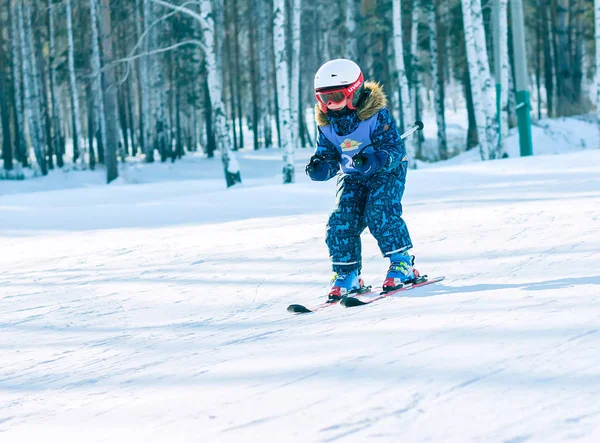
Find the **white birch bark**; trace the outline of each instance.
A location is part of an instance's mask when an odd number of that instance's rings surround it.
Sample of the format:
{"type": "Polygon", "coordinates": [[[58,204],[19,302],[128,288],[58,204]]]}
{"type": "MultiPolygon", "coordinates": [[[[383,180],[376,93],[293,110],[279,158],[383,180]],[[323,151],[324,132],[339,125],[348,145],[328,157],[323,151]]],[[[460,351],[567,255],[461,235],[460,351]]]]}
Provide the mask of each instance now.
{"type": "MultiPolygon", "coordinates": [[[[411,40],[410,44],[411,82],[411,103],[413,120],[420,118],[420,98],[419,94],[421,87],[421,81],[420,66],[418,50],[418,27],[420,22],[421,10],[420,0],[413,0],[412,4],[411,19],[411,40]]],[[[415,160],[422,156],[421,135],[421,131],[415,131],[407,144],[413,144],[412,148],[415,160]]],[[[416,162],[410,166],[416,167],[416,162]]],[[[408,124],[412,125],[413,121],[408,124]]]]}
{"type": "MultiPolygon", "coordinates": [[[[91,32],[91,40],[92,52],[91,63],[92,71],[91,86],[93,98],[94,113],[96,126],[99,129],[103,146],[98,145],[97,149],[104,149],[106,145],[106,121],[102,82],[101,65],[98,24],[98,13],[96,0],[89,0],[91,32]]],[[[98,151],[98,157],[101,159],[105,157],[98,151]]]]}
{"type": "Polygon", "coordinates": [[[501,109],[501,140],[502,140],[500,149],[504,154],[504,143],[509,131],[508,106],[509,80],[509,76],[511,75],[508,51],[508,19],[507,12],[508,0],[499,0],[500,28],[499,26],[500,38],[501,66],[501,97],[500,101],[501,109]]]}
{"type": "Polygon", "coordinates": [[[275,56],[276,76],[279,116],[281,132],[281,148],[283,152],[283,183],[294,183],[294,147],[291,138],[292,134],[291,127],[289,95],[288,84],[288,66],[286,54],[286,36],[285,19],[286,13],[285,4],[285,0],[274,0],[274,16],[273,29],[275,56]]]}
{"type": "MultiPolygon", "coordinates": [[[[166,89],[162,63],[158,54],[151,56],[149,60],[150,90],[152,94],[152,105],[153,125],[155,132],[156,145],[159,149],[162,161],[166,161],[166,150],[171,148],[168,139],[168,124],[166,114],[166,89]]],[[[150,49],[154,50],[159,48],[159,33],[158,29],[154,29],[149,36],[150,40],[150,49]]],[[[149,14],[151,22],[158,19],[157,8],[151,5],[149,14]]]]}
{"type": "Polygon", "coordinates": [[[24,134],[24,113],[22,103],[21,85],[22,83],[22,72],[21,51],[18,24],[18,19],[13,15],[16,10],[16,2],[19,0],[13,0],[11,8],[9,12],[12,12],[11,21],[11,34],[13,65],[13,84],[15,96],[15,110],[17,122],[19,156],[24,165],[28,165],[27,156],[27,149],[24,134]]]}
{"type": "Polygon", "coordinates": [[[217,69],[215,50],[215,24],[210,0],[203,0],[201,4],[201,15],[203,40],[205,47],[205,60],[208,78],[208,83],[209,91],[214,117],[214,123],[217,146],[221,153],[223,165],[225,172],[228,186],[231,186],[238,182],[241,182],[239,165],[235,156],[231,148],[232,143],[225,112],[225,107],[222,97],[222,74],[217,69]]]}
{"type": "Polygon", "coordinates": [[[81,138],[81,131],[78,89],[76,79],[74,63],[74,48],[73,37],[72,14],[71,0],[65,0],[67,25],[68,49],[68,61],[71,98],[71,106],[73,125],[73,161],[81,164],[85,164],[84,153],[79,151],[82,147],[81,138]]]}
{"type": "Polygon", "coordinates": [[[32,31],[28,4],[27,0],[17,1],[17,10],[20,39],[21,56],[23,71],[24,103],[24,109],[27,120],[27,126],[30,142],[35,154],[38,166],[44,176],[47,173],[45,154],[43,130],[41,126],[42,117],[41,114],[41,105],[38,86],[36,83],[36,70],[33,43],[31,33],[32,31]]]}
{"type": "Polygon", "coordinates": [[[483,160],[497,158],[501,155],[498,150],[498,127],[496,119],[495,104],[492,81],[488,61],[480,0],[461,0],[463,13],[463,20],[465,31],[465,41],[472,91],[474,108],[479,139],[480,151],[483,160]]]}
{"type": "MultiPolygon", "coordinates": [[[[393,30],[394,61],[397,74],[397,87],[400,92],[401,103],[398,104],[400,109],[398,125],[401,132],[414,123],[415,120],[411,105],[409,88],[407,78],[404,60],[403,38],[401,12],[401,0],[393,0],[393,8],[392,12],[393,30]]],[[[406,148],[410,166],[414,168],[415,162],[415,156],[414,145],[411,143],[406,143],[406,148]]]]}
{"type": "Polygon", "coordinates": [[[60,127],[60,110],[57,104],[56,99],[55,89],[58,85],[56,79],[56,71],[55,62],[56,58],[55,43],[54,7],[52,0],[48,0],[48,11],[49,47],[49,62],[50,84],[50,101],[52,112],[52,127],[53,131],[54,150],[57,160],[57,165],[62,168],[63,164],[63,159],[61,149],[61,142],[60,138],[61,134],[60,127]]]}
{"type": "MultiPolygon", "coordinates": [[[[263,91],[270,90],[270,83],[268,77],[268,61],[267,57],[268,53],[267,34],[267,14],[265,0],[255,0],[258,10],[258,21],[257,25],[258,29],[258,39],[257,43],[258,53],[258,67],[259,87],[263,91]]],[[[259,93],[264,97],[258,102],[259,122],[257,126],[260,132],[259,137],[263,139],[264,146],[267,147],[271,146],[272,135],[271,120],[268,111],[269,93],[259,93]]]]}
{"type": "MultiPolygon", "coordinates": [[[[142,112],[140,120],[140,140],[143,146],[144,153],[146,162],[154,162],[154,150],[150,140],[150,110],[148,72],[148,55],[142,55],[139,60],[138,78],[140,90],[140,105],[142,112]]],[[[141,38],[149,24],[149,0],[139,0],[139,6],[136,10],[137,19],[136,24],[138,28],[138,34],[141,38]],[[140,15],[140,9],[142,12],[140,15]]],[[[147,38],[144,38],[142,44],[142,53],[147,54],[149,46],[147,38]]]]}
{"type": "Polygon", "coordinates": [[[596,45],[595,52],[596,82],[596,111],[598,128],[600,133],[600,0],[594,0],[594,7],[595,29],[595,41],[596,45]]]}
{"type": "MultiPolygon", "coordinates": [[[[358,55],[358,42],[356,32],[356,7],[355,0],[345,0],[346,4],[345,25],[347,31],[348,39],[346,47],[346,58],[351,59],[349,60],[357,61],[358,55]]],[[[400,0],[393,0],[398,1],[400,0]]]]}
{"type": "Polygon", "coordinates": [[[431,74],[431,78],[434,95],[434,106],[436,114],[436,121],[438,129],[437,133],[438,139],[438,151],[441,159],[446,159],[448,156],[447,149],[446,130],[445,117],[444,96],[438,66],[437,28],[436,23],[436,15],[435,0],[428,0],[427,7],[427,20],[429,31],[430,54],[431,74]]]}
{"type": "Polygon", "coordinates": [[[295,150],[299,144],[299,123],[300,119],[299,110],[300,84],[300,60],[301,38],[301,16],[302,0],[293,0],[292,8],[292,51],[290,97],[290,104],[291,139],[292,149],[295,150]]]}

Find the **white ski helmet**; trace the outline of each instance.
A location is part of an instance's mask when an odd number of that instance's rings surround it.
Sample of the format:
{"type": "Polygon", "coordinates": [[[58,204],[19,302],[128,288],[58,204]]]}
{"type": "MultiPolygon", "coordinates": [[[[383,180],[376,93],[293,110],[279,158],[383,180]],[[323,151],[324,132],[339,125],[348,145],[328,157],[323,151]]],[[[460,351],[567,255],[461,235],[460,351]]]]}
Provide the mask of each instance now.
{"type": "Polygon", "coordinates": [[[320,67],[315,75],[314,82],[314,86],[315,96],[322,111],[327,114],[327,105],[333,103],[338,103],[348,97],[347,106],[351,109],[355,109],[360,98],[364,82],[364,78],[360,67],[353,61],[346,59],[336,59],[327,62],[320,67]]]}

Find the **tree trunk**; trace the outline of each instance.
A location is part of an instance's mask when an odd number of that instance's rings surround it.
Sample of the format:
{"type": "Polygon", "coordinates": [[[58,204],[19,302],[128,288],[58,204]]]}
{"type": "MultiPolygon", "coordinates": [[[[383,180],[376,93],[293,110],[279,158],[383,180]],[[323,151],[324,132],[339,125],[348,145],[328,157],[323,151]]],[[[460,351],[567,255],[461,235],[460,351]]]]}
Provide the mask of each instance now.
{"type": "Polygon", "coordinates": [[[492,83],[489,67],[481,6],[480,0],[462,0],[463,21],[465,33],[465,44],[467,51],[467,56],[475,116],[478,130],[480,150],[482,160],[501,157],[498,140],[498,127],[496,119],[495,102],[493,98],[492,83]]]}
{"type": "MultiPolygon", "coordinates": [[[[166,115],[166,103],[167,103],[164,71],[159,54],[155,54],[150,57],[149,61],[150,85],[150,91],[152,95],[152,120],[155,136],[152,144],[157,148],[161,157],[161,161],[166,161],[170,144],[169,127],[166,115]]],[[[154,29],[148,36],[150,40],[150,49],[155,51],[159,46],[159,37],[161,34],[158,29],[154,29]]],[[[159,18],[157,9],[151,1],[148,13],[149,20],[146,24],[146,27],[155,20],[159,18]]],[[[164,27],[165,22],[160,24],[164,27]]]]}
{"type": "Polygon", "coordinates": [[[71,97],[71,101],[73,141],[73,162],[77,163],[80,156],[80,138],[82,133],[80,123],[79,99],[78,90],[76,79],[74,57],[73,29],[72,22],[72,15],[71,0],[65,0],[66,8],[68,47],[68,62],[71,97]]]}
{"type": "Polygon", "coordinates": [[[271,83],[269,80],[269,68],[268,55],[270,52],[270,46],[268,40],[268,9],[266,0],[255,0],[257,5],[258,13],[258,22],[257,26],[258,34],[258,59],[259,85],[263,88],[260,95],[259,103],[259,117],[261,122],[258,126],[262,137],[264,146],[269,147],[273,146],[272,135],[271,116],[269,110],[270,93],[266,92],[271,90],[271,83]]]}
{"type": "Polygon", "coordinates": [[[297,149],[299,143],[300,119],[299,105],[300,99],[300,72],[301,50],[301,20],[302,0],[293,0],[291,13],[292,29],[291,33],[292,47],[291,75],[290,94],[290,123],[291,129],[290,136],[292,145],[291,150],[297,149]]]}
{"type": "Polygon", "coordinates": [[[185,9],[191,15],[200,20],[205,48],[205,62],[207,74],[207,86],[214,117],[214,122],[217,146],[220,151],[227,187],[231,187],[237,183],[241,183],[241,175],[238,163],[234,153],[231,149],[231,145],[230,134],[225,113],[225,106],[222,99],[222,86],[221,81],[222,77],[222,73],[217,70],[215,47],[215,24],[214,17],[210,0],[202,0],[200,8],[200,16],[182,7],[178,7],[181,10],[185,9]]]}
{"type": "Polygon", "coordinates": [[[131,86],[131,81],[127,81],[125,84],[125,98],[128,117],[129,125],[129,129],[128,133],[130,138],[131,152],[131,156],[134,157],[137,155],[137,141],[135,123],[133,111],[133,96],[131,86]]]}
{"type": "Polygon", "coordinates": [[[569,0],[557,0],[556,5],[556,23],[557,49],[556,56],[558,67],[558,73],[557,77],[558,83],[558,101],[557,103],[558,115],[562,116],[569,115],[573,112],[573,98],[574,94],[573,85],[573,75],[570,61],[571,57],[569,41],[568,12],[569,4],[569,0]]]}
{"type": "MultiPolygon", "coordinates": [[[[356,0],[345,0],[345,24],[347,35],[347,43],[345,46],[346,54],[346,58],[357,62],[359,56],[358,47],[358,37],[356,31],[357,26],[356,21],[356,0]]],[[[401,0],[394,0],[394,2],[398,2],[401,0]]]]}
{"type": "Polygon", "coordinates": [[[536,17],[535,38],[536,38],[535,55],[535,80],[536,86],[537,108],[537,116],[538,120],[541,120],[542,99],[541,88],[541,64],[542,46],[543,24],[541,14],[536,17]]]}
{"type": "Polygon", "coordinates": [[[473,104],[473,98],[472,89],[470,81],[470,76],[467,68],[465,68],[464,79],[463,81],[465,94],[468,117],[468,124],[466,144],[466,149],[469,150],[475,147],[479,144],[478,139],[478,130],[476,122],[475,114],[475,110],[473,104]]]}
{"type": "MultiPolygon", "coordinates": [[[[104,88],[105,115],[106,121],[105,156],[105,162],[107,174],[106,179],[108,184],[118,178],[118,170],[117,153],[119,141],[118,115],[117,102],[117,86],[114,68],[109,67],[104,72],[105,83],[104,88]]],[[[102,0],[102,13],[100,18],[102,26],[102,47],[105,64],[108,67],[113,60],[112,26],[110,12],[110,0],[102,0]]]]}
{"type": "Polygon", "coordinates": [[[23,63],[24,108],[28,123],[28,130],[30,139],[38,165],[43,175],[48,173],[45,155],[44,138],[42,125],[41,106],[39,91],[39,86],[37,83],[36,67],[29,7],[27,0],[17,1],[17,11],[19,23],[21,54],[21,59],[23,63]]]}
{"type": "MultiPolygon", "coordinates": [[[[402,25],[402,18],[401,14],[402,6],[401,0],[393,0],[393,9],[392,13],[393,29],[394,61],[397,74],[397,89],[399,90],[398,125],[400,132],[404,132],[406,128],[414,123],[415,119],[412,110],[410,98],[410,94],[404,60],[403,36],[402,25]]],[[[410,166],[415,167],[415,152],[413,143],[407,143],[406,146],[410,166]]]]}
{"type": "Polygon", "coordinates": [[[55,62],[56,58],[55,49],[55,33],[53,0],[48,0],[48,19],[49,47],[49,77],[50,81],[49,85],[50,93],[50,103],[52,111],[52,118],[53,146],[53,150],[56,156],[57,166],[62,168],[64,165],[62,142],[61,144],[62,137],[60,125],[61,118],[60,115],[60,110],[56,98],[55,88],[57,87],[55,62]]]}
{"type": "MultiPolygon", "coordinates": [[[[154,162],[154,146],[151,140],[151,123],[152,117],[150,97],[149,68],[148,56],[142,56],[140,59],[138,76],[140,85],[140,105],[142,110],[140,114],[140,141],[145,154],[145,160],[149,163],[154,162]]],[[[150,0],[140,0],[140,5],[143,12],[141,17],[136,21],[140,27],[139,32],[140,36],[145,33],[151,24],[150,4],[150,0]]],[[[143,39],[142,50],[146,54],[150,48],[147,37],[143,39]]]]}
{"type": "Polygon", "coordinates": [[[554,110],[555,102],[553,101],[555,88],[553,63],[554,63],[552,39],[552,29],[548,11],[551,6],[551,0],[543,0],[541,3],[541,9],[543,24],[543,34],[542,38],[543,42],[544,60],[544,84],[546,91],[547,116],[551,118],[554,114],[554,110]]]}
{"type": "MultiPolygon", "coordinates": [[[[227,62],[227,74],[229,86],[229,93],[230,111],[229,115],[232,123],[231,128],[233,139],[233,150],[238,151],[238,145],[237,128],[235,95],[234,78],[233,48],[231,42],[231,33],[229,28],[225,27],[224,31],[225,45],[225,49],[224,53],[226,54],[227,62]]],[[[231,20],[229,16],[231,12],[230,1],[225,0],[223,12],[225,22],[229,23],[231,20]]]]}
{"type": "Polygon", "coordinates": [[[261,119],[260,111],[262,104],[259,107],[259,95],[258,90],[259,72],[257,71],[258,59],[259,61],[257,42],[257,33],[256,14],[252,13],[250,16],[249,42],[248,49],[249,50],[250,80],[252,116],[253,144],[254,150],[258,150],[260,147],[259,137],[261,133],[262,120],[261,119]]]}
{"type": "Polygon", "coordinates": [[[293,134],[290,108],[288,78],[288,64],[286,54],[286,32],[285,19],[286,13],[285,0],[274,0],[274,14],[273,29],[275,57],[277,92],[280,127],[280,146],[283,151],[283,183],[294,183],[294,157],[293,134]]]}
{"type": "Polygon", "coordinates": [[[238,15],[238,0],[233,0],[233,7],[234,38],[235,60],[235,68],[236,74],[235,78],[237,111],[238,122],[239,128],[238,127],[239,143],[240,150],[244,148],[243,121],[242,104],[244,95],[242,91],[241,81],[242,75],[240,68],[240,43],[239,38],[238,15]]]}
{"type": "MultiPolygon", "coordinates": [[[[596,111],[598,129],[600,134],[600,0],[594,0],[595,36],[595,46],[596,90],[596,111]]],[[[600,140],[600,136],[598,139],[600,140]]],[[[600,148],[600,141],[599,146],[600,148]]]]}
{"type": "Polygon", "coordinates": [[[576,0],[575,3],[576,11],[575,9],[574,32],[575,35],[573,45],[573,99],[575,106],[573,112],[578,113],[584,112],[584,109],[582,105],[582,83],[583,77],[584,37],[584,15],[583,0],[576,0]]]}
{"type": "MultiPolygon", "coordinates": [[[[95,152],[95,143],[97,120],[95,114],[95,97],[92,89],[91,82],[87,82],[85,87],[87,106],[87,126],[88,134],[87,132],[89,160],[88,160],[90,169],[95,171],[96,161],[97,163],[95,152]]],[[[86,67],[90,63],[86,60],[86,67]]]]}
{"type": "Polygon", "coordinates": [[[13,149],[11,141],[10,120],[8,105],[7,101],[8,95],[6,93],[5,62],[6,57],[4,47],[3,33],[0,29],[0,119],[2,131],[2,151],[3,165],[4,169],[8,171],[13,169],[13,149]]]}
{"type": "Polygon", "coordinates": [[[434,94],[434,105],[436,113],[436,120],[438,128],[437,137],[438,135],[438,151],[440,159],[447,159],[448,155],[446,133],[444,95],[444,82],[441,74],[443,71],[439,69],[438,44],[437,46],[438,30],[436,16],[436,9],[435,0],[427,0],[427,19],[429,31],[431,78],[434,94]]]}
{"type": "Polygon", "coordinates": [[[36,69],[34,81],[41,107],[39,111],[42,119],[40,123],[45,146],[44,151],[46,165],[48,169],[54,169],[54,150],[52,134],[52,122],[50,114],[50,108],[48,98],[48,91],[46,79],[46,61],[40,35],[41,31],[40,26],[32,27],[33,49],[35,58],[35,65],[36,69]]]}
{"type": "MultiPolygon", "coordinates": [[[[217,149],[217,145],[213,121],[213,113],[210,94],[210,89],[207,76],[206,81],[205,79],[204,84],[205,108],[204,106],[205,114],[205,137],[206,135],[205,148],[208,159],[214,157],[214,153],[217,149]]],[[[227,171],[226,173],[226,180],[227,178],[227,171]]]]}
{"type": "Polygon", "coordinates": [[[13,104],[13,121],[15,145],[15,154],[16,158],[24,167],[28,167],[28,159],[26,143],[24,135],[24,117],[21,86],[22,84],[22,67],[21,58],[20,39],[18,31],[17,19],[14,15],[16,11],[16,0],[12,0],[12,4],[9,6],[8,10],[10,25],[10,35],[12,54],[13,104]]]}
{"type": "Polygon", "coordinates": [[[99,163],[105,163],[104,146],[107,140],[106,127],[105,104],[104,100],[101,69],[100,42],[98,23],[98,11],[97,0],[89,0],[91,33],[91,46],[92,50],[91,63],[91,88],[93,101],[95,124],[99,134],[99,138],[102,142],[97,143],[97,151],[99,163]]]}
{"type": "MultiPolygon", "coordinates": [[[[420,73],[421,69],[419,57],[418,39],[420,35],[418,31],[420,22],[421,10],[420,0],[412,0],[411,23],[410,65],[411,91],[411,102],[414,120],[421,120],[421,110],[420,91],[422,82],[420,73]]],[[[422,159],[422,131],[416,131],[411,137],[411,141],[414,146],[415,159],[422,159]]]]}
{"type": "Polygon", "coordinates": [[[501,114],[501,138],[500,149],[504,155],[505,150],[504,146],[504,142],[509,132],[509,106],[508,102],[509,92],[509,78],[511,75],[510,62],[508,48],[508,0],[499,0],[500,12],[500,39],[501,65],[501,96],[500,100],[501,114]]]}

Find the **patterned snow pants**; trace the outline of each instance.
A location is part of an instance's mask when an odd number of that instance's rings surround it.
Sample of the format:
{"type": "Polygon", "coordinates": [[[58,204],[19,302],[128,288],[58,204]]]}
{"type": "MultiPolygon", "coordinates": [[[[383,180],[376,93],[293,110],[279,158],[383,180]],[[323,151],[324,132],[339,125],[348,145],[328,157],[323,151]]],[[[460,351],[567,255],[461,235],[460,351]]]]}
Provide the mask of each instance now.
{"type": "Polygon", "coordinates": [[[327,224],[326,240],[334,272],[346,272],[361,268],[362,264],[360,235],[367,226],[375,238],[381,251],[384,256],[410,249],[412,244],[406,223],[402,218],[402,207],[401,200],[405,189],[406,165],[402,164],[398,170],[377,174],[367,178],[358,174],[343,174],[338,179],[336,194],[336,204],[327,224]]]}

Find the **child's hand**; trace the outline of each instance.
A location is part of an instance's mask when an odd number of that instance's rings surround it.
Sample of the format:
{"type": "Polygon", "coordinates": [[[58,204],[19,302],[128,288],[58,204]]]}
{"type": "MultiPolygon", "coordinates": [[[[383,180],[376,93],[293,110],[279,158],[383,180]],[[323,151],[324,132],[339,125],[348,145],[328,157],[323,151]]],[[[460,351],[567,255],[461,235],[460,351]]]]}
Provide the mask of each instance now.
{"type": "Polygon", "coordinates": [[[367,146],[352,157],[353,163],[355,169],[361,173],[367,175],[372,175],[382,168],[388,160],[389,155],[385,152],[381,151],[376,151],[373,146],[367,146]]]}
{"type": "Polygon", "coordinates": [[[319,181],[325,180],[328,170],[325,160],[321,156],[313,155],[310,159],[309,163],[305,166],[305,173],[314,180],[319,181]]]}

